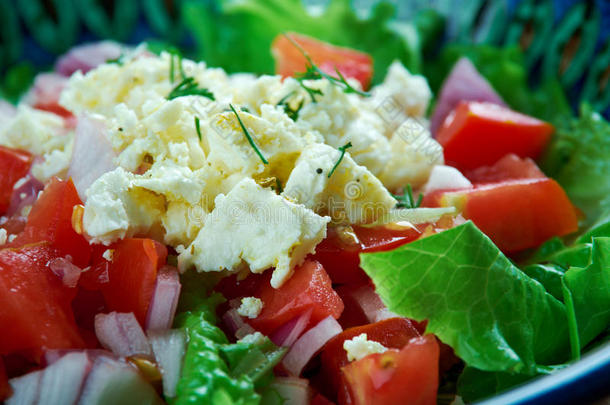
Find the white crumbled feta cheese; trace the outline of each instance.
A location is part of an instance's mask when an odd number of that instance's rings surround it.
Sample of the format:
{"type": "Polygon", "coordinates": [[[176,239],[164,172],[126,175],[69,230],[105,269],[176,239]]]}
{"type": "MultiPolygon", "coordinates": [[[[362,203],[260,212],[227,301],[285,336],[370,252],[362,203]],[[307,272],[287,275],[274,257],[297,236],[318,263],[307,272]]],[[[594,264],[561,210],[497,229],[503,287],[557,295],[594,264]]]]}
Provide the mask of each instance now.
{"type": "Polygon", "coordinates": [[[226,196],[222,194],[216,197],[214,210],[206,217],[204,224],[196,238],[190,246],[182,251],[179,256],[179,266],[182,271],[193,265],[200,271],[223,271],[238,272],[246,263],[252,273],[260,273],[269,268],[274,267],[271,283],[273,287],[279,287],[290,277],[295,266],[301,263],[307,254],[313,253],[317,244],[326,236],[326,226],[330,218],[319,216],[302,205],[292,203],[268,189],[264,189],[251,179],[246,178],[237,184],[226,196]]]}
{"type": "Polygon", "coordinates": [[[6,243],[7,241],[7,233],[6,229],[2,228],[0,228],[0,245],[2,245],[6,243]]]}
{"type": "Polygon", "coordinates": [[[347,354],[348,361],[359,360],[371,354],[376,353],[382,353],[388,350],[388,349],[378,342],[374,341],[368,341],[366,332],[354,337],[354,338],[344,341],[343,347],[347,354]]]}
{"type": "Polygon", "coordinates": [[[395,205],[396,201],[382,184],[366,167],[356,164],[347,151],[330,177],[328,177],[341,156],[341,152],[336,149],[324,144],[312,144],[303,150],[285,186],[283,195],[292,201],[300,203],[322,215],[329,215],[335,222],[344,223],[369,223],[384,215],[395,205]]]}
{"type": "Polygon", "coordinates": [[[109,249],[105,250],[102,256],[105,260],[111,262],[113,261],[114,253],[114,249],[109,249]]]}
{"type": "MultiPolygon", "coordinates": [[[[164,52],[159,58],[136,51],[123,57],[123,64],[105,64],[84,74],[74,73],[60,97],[60,104],[77,116],[82,113],[95,114],[105,121],[109,140],[116,155],[116,169],[101,176],[88,188],[83,219],[84,232],[95,242],[109,244],[120,238],[136,235],[150,235],[178,249],[181,270],[193,265],[200,271],[250,271],[258,273],[275,266],[271,285],[278,287],[325,236],[326,224],[331,220],[344,223],[372,223],[397,203],[386,188],[397,189],[410,183],[414,186],[424,183],[438,159],[427,159],[413,142],[400,142],[395,126],[379,113],[379,100],[389,97],[402,107],[402,114],[418,116],[423,112],[430,97],[429,89],[421,77],[412,75],[398,63],[392,65],[385,82],[368,98],[350,94],[324,80],[308,81],[308,85],[323,91],[314,104],[295,79],[248,74],[228,75],[221,69],[209,68],[204,63],[182,60],[184,72],[214,94],[215,101],[198,95],[166,99],[176,84],[169,79],[170,55],[164,52]],[[295,107],[304,102],[295,123],[278,104],[283,99],[295,107]],[[341,155],[337,149],[349,143],[353,144],[331,177],[327,177],[341,155]],[[284,187],[282,196],[257,184],[267,184],[270,179],[284,187]],[[250,142],[229,104],[234,105],[255,147],[250,142]],[[197,116],[200,132],[194,125],[197,116]],[[257,153],[258,149],[267,163],[257,153]]],[[[19,143],[45,159],[33,167],[33,174],[40,179],[64,174],[72,153],[72,134],[67,132],[60,117],[23,107],[14,119],[0,128],[0,144],[19,143]]]]}
{"type": "Polygon", "coordinates": [[[241,316],[246,317],[251,319],[255,319],[261,312],[263,307],[263,303],[261,299],[254,297],[245,297],[241,299],[241,304],[237,310],[237,313],[241,316]]]}
{"type": "Polygon", "coordinates": [[[10,234],[12,235],[8,235],[7,241],[10,243],[12,243],[17,237],[17,235],[15,234],[10,234]]]}
{"type": "Polygon", "coordinates": [[[453,189],[468,188],[472,187],[472,183],[457,169],[450,166],[438,165],[433,168],[427,181],[422,190],[426,193],[436,190],[447,189],[453,189]]]}
{"type": "Polygon", "coordinates": [[[433,167],[444,163],[443,148],[431,136],[428,130],[420,121],[413,119],[407,119],[395,132],[390,141],[392,154],[379,178],[388,189],[394,191],[402,191],[405,185],[409,184],[414,188],[421,186],[426,182],[433,167]]]}

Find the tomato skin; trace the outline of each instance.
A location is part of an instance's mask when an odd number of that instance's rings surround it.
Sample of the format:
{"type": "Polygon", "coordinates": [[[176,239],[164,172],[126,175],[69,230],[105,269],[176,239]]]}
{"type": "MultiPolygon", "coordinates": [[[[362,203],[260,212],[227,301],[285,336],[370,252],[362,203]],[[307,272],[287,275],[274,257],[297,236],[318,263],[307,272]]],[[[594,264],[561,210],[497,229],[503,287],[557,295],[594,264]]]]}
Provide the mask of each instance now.
{"type": "Polygon", "coordinates": [[[447,206],[453,204],[458,205],[464,218],[472,220],[502,251],[510,253],[537,246],[553,236],[563,236],[578,230],[578,219],[576,210],[569,200],[565,192],[555,180],[545,178],[511,180],[497,183],[481,184],[472,189],[453,191],[438,191],[423,199],[426,206],[447,206]]]}
{"type": "Polygon", "coordinates": [[[420,236],[425,226],[421,225],[414,228],[403,228],[393,229],[383,226],[370,228],[353,226],[353,230],[359,241],[356,245],[343,242],[340,236],[335,228],[329,228],[327,236],[321,243],[316,246],[316,252],[312,257],[323,265],[334,284],[365,283],[371,281],[360,267],[359,253],[385,251],[390,250],[415,240],[420,236]]]}
{"type": "MultiPolygon", "coordinates": [[[[127,238],[117,242],[107,248],[114,251],[112,260],[108,266],[108,282],[101,284],[100,288],[104,297],[108,310],[120,312],[133,312],[137,320],[144,326],[151,299],[153,294],[159,268],[166,263],[167,255],[167,247],[151,239],[137,238],[127,238]]],[[[100,265],[99,261],[94,266],[100,265]]]]}
{"type": "Polygon", "coordinates": [[[310,326],[329,316],[339,318],[344,308],[343,302],[337,293],[333,290],[331,281],[323,267],[318,261],[306,260],[303,264],[295,269],[294,275],[279,288],[275,290],[268,281],[261,283],[257,297],[263,301],[263,309],[257,318],[246,320],[250,325],[264,334],[270,335],[280,326],[311,309],[310,326]]]}
{"type": "Polygon", "coordinates": [[[5,214],[10,204],[13,192],[13,188],[17,181],[27,175],[30,169],[33,159],[31,154],[27,152],[6,147],[0,145],[0,215],[5,214]]]}
{"type": "Polygon", "coordinates": [[[343,347],[344,341],[351,339],[365,332],[368,340],[376,341],[388,348],[401,349],[413,338],[421,335],[411,321],[405,318],[391,318],[382,321],[357,327],[347,329],[332,339],[325,345],[321,355],[322,373],[328,386],[332,391],[328,392],[336,392],[341,389],[341,368],[348,364],[347,355],[343,347]]]}
{"type": "Polygon", "coordinates": [[[334,403],[326,398],[326,397],[320,394],[316,394],[312,399],[310,403],[310,405],[334,405],[334,403]]]}
{"type": "Polygon", "coordinates": [[[342,368],[343,375],[349,397],[341,402],[357,405],[393,405],[398,404],[421,405],[432,405],[436,404],[438,385],[438,370],[439,348],[435,337],[431,335],[414,338],[402,350],[391,349],[384,353],[372,354],[360,360],[352,362],[342,368]]]}
{"type": "MultiPolygon", "coordinates": [[[[335,46],[305,35],[289,32],[287,35],[300,46],[310,56],[312,60],[321,70],[330,75],[337,77],[336,68],[346,78],[353,78],[359,81],[365,91],[369,87],[373,74],[373,61],[371,56],[363,52],[348,48],[335,46]]],[[[306,59],[299,49],[284,35],[280,34],[274,39],[271,48],[272,53],[276,62],[276,73],[286,78],[306,71],[306,59]]]]}
{"type": "Polygon", "coordinates": [[[75,205],[82,204],[74,185],[71,179],[66,181],[53,178],[47,185],[38,199],[33,206],[28,217],[24,231],[9,245],[17,246],[44,241],[48,241],[61,252],[63,256],[70,255],[73,263],[82,268],[86,267],[90,260],[91,248],[87,240],[72,228],[72,213],[75,205]]]}
{"type": "Polygon", "coordinates": [[[481,166],[491,165],[510,152],[522,157],[530,157],[534,159],[538,157],[549,140],[554,128],[550,124],[492,103],[478,102],[461,102],[447,118],[437,133],[437,141],[443,146],[446,163],[462,170],[474,169],[481,166]]]}
{"type": "Polygon", "coordinates": [[[65,287],[60,279],[47,267],[47,263],[54,258],[61,257],[61,252],[46,242],[14,249],[0,249],[0,327],[3,331],[0,335],[0,354],[4,355],[19,352],[38,363],[45,350],[52,349],[83,348],[84,344],[74,320],[70,305],[76,290],[65,287]]]}

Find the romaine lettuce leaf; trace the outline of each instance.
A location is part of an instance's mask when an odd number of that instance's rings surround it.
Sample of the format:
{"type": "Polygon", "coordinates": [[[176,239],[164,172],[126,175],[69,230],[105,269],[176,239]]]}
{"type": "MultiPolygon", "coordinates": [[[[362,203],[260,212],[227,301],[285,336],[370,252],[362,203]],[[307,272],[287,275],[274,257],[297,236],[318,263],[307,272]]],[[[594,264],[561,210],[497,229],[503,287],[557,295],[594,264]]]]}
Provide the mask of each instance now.
{"type": "Polygon", "coordinates": [[[428,320],[427,332],[434,334],[455,350],[456,354],[470,366],[487,371],[496,371],[534,375],[540,371],[542,366],[564,362],[569,345],[568,324],[564,305],[546,291],[542,285],[529,277],[509,261],[486,235],[477,229],[471,221],[463,225],[411,243],[389,252],[361,254],[361,266],[374,282],[378,293],[391,311],[416,320],[428,320]]]}

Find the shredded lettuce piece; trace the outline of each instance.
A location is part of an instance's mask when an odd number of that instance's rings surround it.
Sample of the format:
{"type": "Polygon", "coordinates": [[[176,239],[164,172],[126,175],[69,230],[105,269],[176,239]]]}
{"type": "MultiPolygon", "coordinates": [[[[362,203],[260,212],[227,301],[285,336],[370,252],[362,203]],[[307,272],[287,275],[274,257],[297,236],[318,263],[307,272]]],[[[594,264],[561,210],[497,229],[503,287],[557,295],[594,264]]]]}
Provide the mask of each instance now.
{"type": "Polygon", "coordinates": [[[188,340],[182,372],[172,404],[180,405],[195,404],[228,404],[255,405],[261,402],[261,392],[265,390],[273,380],[273,367],[279,363],[285,354],[286,349],[276,347],[268,338],[261,335],[260,339],[230,343],[222,331],[215,325],[217,321],[215,313],[216,307],[225,300],[221,295],[216,293],[207,296],[207,289],[211,284],[208,280],[202,281],[195,276],[187,276],[189,283],[183,283],[185,290],[181,298],[180,306],[183,310],[176,318],[175,326],[186,329],[188,340]]]}

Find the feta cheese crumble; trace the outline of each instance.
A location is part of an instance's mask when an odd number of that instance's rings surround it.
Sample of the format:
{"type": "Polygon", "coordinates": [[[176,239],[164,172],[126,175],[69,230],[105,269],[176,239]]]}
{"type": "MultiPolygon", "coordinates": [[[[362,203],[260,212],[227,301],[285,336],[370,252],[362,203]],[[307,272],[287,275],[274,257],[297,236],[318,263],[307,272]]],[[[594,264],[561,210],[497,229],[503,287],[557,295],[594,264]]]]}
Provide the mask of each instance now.
{"type": "Polygon", "coordinates": [[[254,297],[246,297],[242,298],[240,307],[237,309],[237,313],[241,316],[246,317],[250,319],[255,319],[261,312],[263,307],[263,303],[261,299],[254,297]]]}
{"type": "Polygon", "coordinates": [[[343,347],[347,354],[348,361],[359,360],[371,354],[376,353],[382,353],[388,350],[388,349],[378,342],[372,341],[367,340],[367,334],[363,333],[351,339],[344,341],[343,347]]]}

